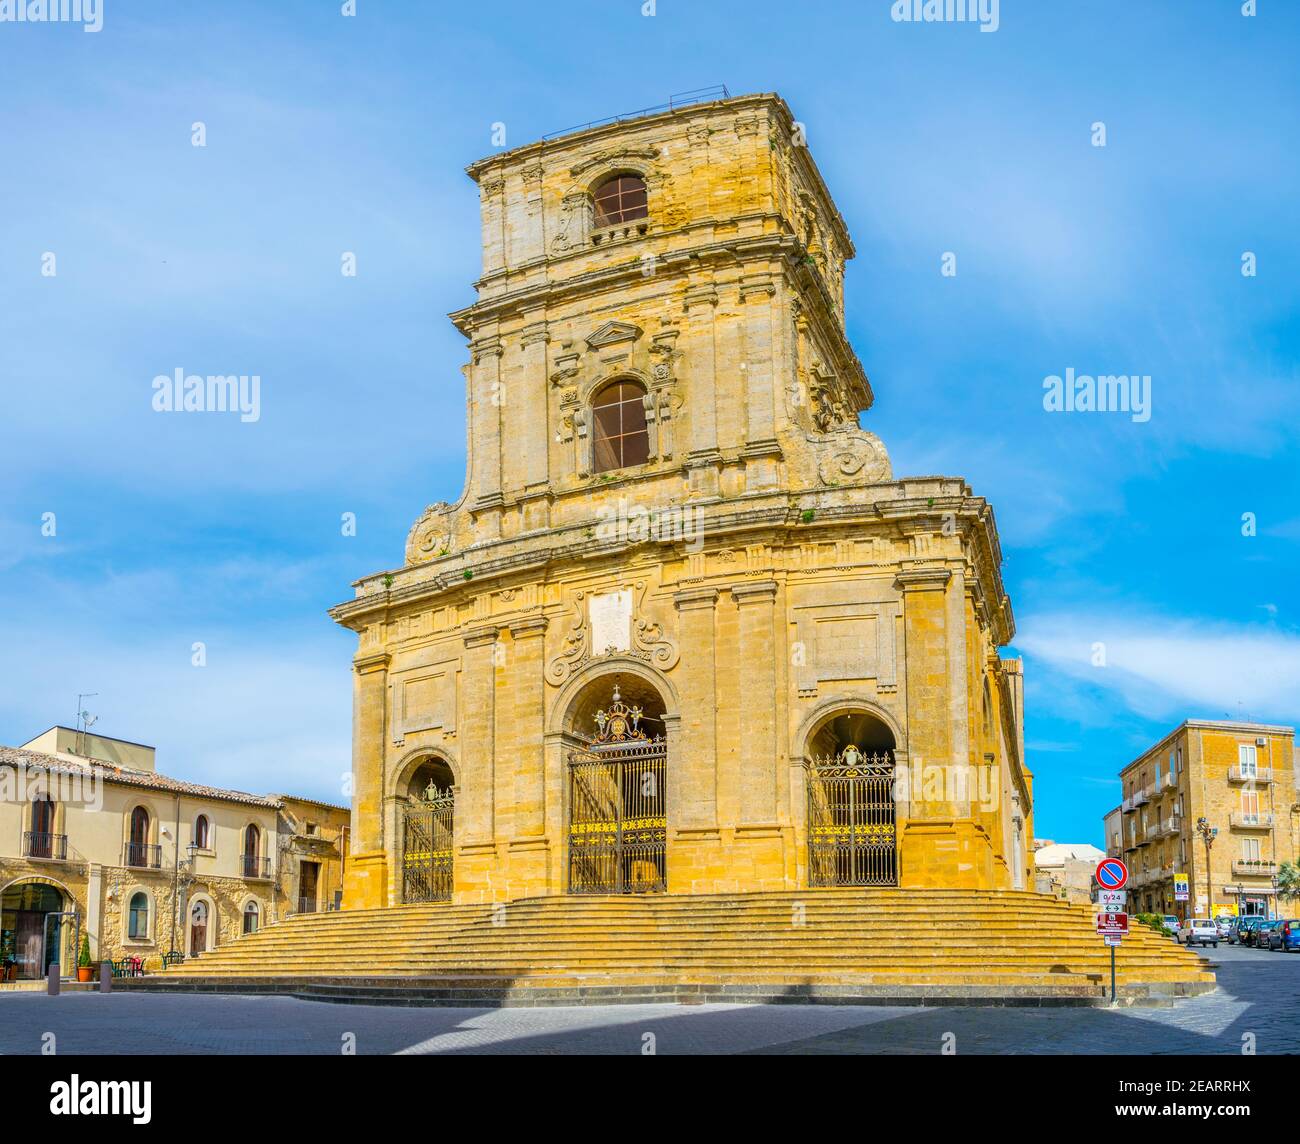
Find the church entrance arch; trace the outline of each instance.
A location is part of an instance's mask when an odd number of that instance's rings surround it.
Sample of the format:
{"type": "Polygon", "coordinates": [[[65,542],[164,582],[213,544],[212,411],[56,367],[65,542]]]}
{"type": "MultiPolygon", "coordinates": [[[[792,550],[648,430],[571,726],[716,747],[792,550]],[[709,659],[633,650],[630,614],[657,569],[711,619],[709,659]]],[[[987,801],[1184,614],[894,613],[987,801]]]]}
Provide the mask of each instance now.
{"type": "Polygon", "coordinates": [[[667,886],[667,821],[668,743],[665,732],[663,699],[652,685],[637,676],[601,676],[591,682],[575,699],[570,712],[566,766],[568,858],[568,890],[574,894],[663,893],[667,886]]]}
{"type": "Polygon", "coordinates": [[[807,759],[809,881],[811,886],[892,886],[897,884],[896,801],[894,795],[896,745],[892,731],[885,722],[867,711],[848,710],[830,716],[809,736],[807,759]]]}
{"type": "Polygon", "coordinates": [[[406,903],[450,901],[453,890],[454,815],[454,780],[450,767],[441,758],[431,757],[416,769],[405,793],[406,801],[401,811],[403,831],[402,880],[402,900],[406,903]]]}

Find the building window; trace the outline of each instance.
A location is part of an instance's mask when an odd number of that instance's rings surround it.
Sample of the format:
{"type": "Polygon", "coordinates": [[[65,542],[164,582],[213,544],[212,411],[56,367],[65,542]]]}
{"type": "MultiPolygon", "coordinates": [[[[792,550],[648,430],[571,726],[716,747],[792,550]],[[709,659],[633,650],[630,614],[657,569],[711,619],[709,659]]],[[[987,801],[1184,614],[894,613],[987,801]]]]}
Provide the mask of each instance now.
{"type": "Polygon", "coordinates": [[[1257,747],[1252,744],[1239,744],[1239,766],[1243,777],[1250,778],[1257,778],[1257,747]]]}
{"type": "Polygon", "coordinates": [[[1160,787],[1162,779],[1162,764],[1157,761],[1155,768],[1155,784],[1158,789],[1160,787]]]}
{"type": "Polygon", "coordinates": [[[1256,838],[1246,838],[1241,841],[1242,849],[1242,859],[1245,861],[1259,861],[1261,856],[1261,851],[1260,840],[1256,838]]]}
{"type": "Polygon", "coordinates": [[[634,175],[618,175],[607,180],[598,187],[594,196],[597,226],[605,226],[648,217],[648,203],[646,185],[642,179],[634,175]]]}
{"type": "Polygon", "coordinates": [[[260,829],[254,824],[249,824],[245,830],[244,845],[244,877],[257,877],[261,875],[259,858],[260,850],[260,829]]]}
{"type": "Polygon", "coordinates": [[[1259,813],[1259,792],[1256,790],[1243,790],[1240,792],[1241,802],[1241,810],[1243,815],[1253,819],[1257,817],[1259,813]]]}
{"type": "Polygon", "coordinates": [[[131,896],[129,904],[128,921],[128,937],[133,940],[148,940],[148,898],[144,892],[138,891],[131,896]]]}
{"type": "Polygon", "coordinates": [[[210,821],[206,815],[199,815],[195,822],[194,833],[194,843],[197,849],[207,850],[211,848],[211,836],[210,821]]]}
{"type": "Polygon", "coordinates": [[[130,829],[126,863],[128,866],[143,867],[149,865],[149,852],[150,818],[147,809],[138,805],[132,812],[130,820],[130,829]]]}
{"type": "Polygon", "coordinates": [[[628,380],[618,380],[603,388],[593,401],[593,469],[596,473],[645,464],[649,458],[649,444],[644,402],[645,390],[639,383],[628,380]]]}
{"type": "Polygon", "coordinates": [[[243,913],[243,934],[251,934],[257,932],[259,925],[259,909],[256,902],[251,901],[246,904],[243,913]]]}

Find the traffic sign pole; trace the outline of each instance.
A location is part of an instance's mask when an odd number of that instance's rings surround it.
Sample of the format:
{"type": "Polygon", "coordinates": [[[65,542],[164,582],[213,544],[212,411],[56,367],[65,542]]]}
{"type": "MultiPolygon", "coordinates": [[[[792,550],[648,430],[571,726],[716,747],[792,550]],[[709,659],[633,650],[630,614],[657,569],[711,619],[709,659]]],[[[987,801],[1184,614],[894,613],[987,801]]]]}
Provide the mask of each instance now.
{"type": "Polygon", "coordinates": [[[1119,858],[1107,858],[1099,862],[1095,874],[1100,910],[1098,918],[1098,929],[1110,947],[1111,961],[1111,1003],[1115,1004],[1117,1000],[1116,965],[1116,947],[1128,931],[1128,917],[1126,912],[1126,894],[1124,890],[1129,877],[1129,871],[1126,864],[1119,858]]]}

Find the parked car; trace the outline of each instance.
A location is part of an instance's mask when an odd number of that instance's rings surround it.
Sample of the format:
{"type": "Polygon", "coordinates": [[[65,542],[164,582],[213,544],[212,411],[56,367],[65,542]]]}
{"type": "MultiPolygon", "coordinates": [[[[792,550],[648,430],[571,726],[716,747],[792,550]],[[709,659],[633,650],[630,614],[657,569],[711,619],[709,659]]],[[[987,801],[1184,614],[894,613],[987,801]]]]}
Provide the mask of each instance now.
{"type": "Polygon", "coordinates": [[[1252,944],[1259,949],[1270,949],[1271,933],[1281,925],[1280,920],[1262,920],[1255,929],[1252,944]]]}
{"type": "Polygon", "coordinates": [[[1253,944],[1256,930],[1259,924],[1263,919],[1253,916],[1247,916],[1239,919],[1236,935],[1237,944],[1248,946],[1253,944]]]}
{"type": "Polygon", "coordinates": [[[1219,940],[1218,928],[1212,920],[1205,918],[1188,920],[1181,923],[1175,935],[1180,944],[1193,945],[1193,944],[1218,946],[1219,940]]]}
{"type": "Polygon", "coordinates": [[[1300,919],[1291,918],[1282,920],[1275,928],[1269,931],[1268,937],[1270,949],[1277,949],[1283,952],[1289,952],[1295,950],[1300,950],[1300,919]]]}
{"type": "Polygon", "coordinates": [[[1161,920],[1166,928],[1176,936],[1177,930],[1180,923],[1178,917],[1174,915],[1163,915],[1161,920]]]}
{"type": "Polygon", "coordinates": [[[1216,920],[1216,925],[1220,939],[1225,941],[1229,940],[1232,932],[1234,919],[1228,915],[1221,915],[1216,920]]]}

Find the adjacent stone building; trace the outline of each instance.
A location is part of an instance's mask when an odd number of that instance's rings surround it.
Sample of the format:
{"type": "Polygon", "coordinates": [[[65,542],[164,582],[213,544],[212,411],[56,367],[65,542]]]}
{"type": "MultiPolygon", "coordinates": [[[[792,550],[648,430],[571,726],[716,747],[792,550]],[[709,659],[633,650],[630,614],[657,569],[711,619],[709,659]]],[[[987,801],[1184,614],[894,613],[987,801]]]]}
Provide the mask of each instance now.
{"type": "Polygon", "coordinates": [[[76,963],[79,934],[88,934],[93,960],[137,958],[150,970],[158,970],[166,953],[197,957],[290,913],[337,907],[349,809],[280,796],[263,796],[193,783],[158,773],[153,747],[56,726],[20,748],[0,749],[0,974],[13,979],[41,977],[52,960],[68,973],[76,963]]]}
{"type": "Polygon", "coordinates": [[[998,654],[1014,633],[992,508],[958,476],[894,477],[883,442],[860,425],[874,392],[844,330],[844,267],[855,246],[787,105],[774,94],[726,98],[604,123],[484,158],[467,169],[479,189],[483,263],[474,303],[451,317],[467,340],[467,483],[455,501],[432,504],[412,527],[402,564],[360,580],[333,618],[356,632],[352,852],[344,901],[358,907],[443,898],[480,901],[565,893],[706,893],[832,885],[1028,887],[1033,783],[1024,760],[1021,662],[998,654]]]}
{"type": "MultiPolygon", "coordinates": [[[[1294,765],[1294,727],[1231,721],[1187,720],[1119,772],[1123,791],[1118,851],[1130,867],[1130,910],[1186,917],[1241,913],[1272,916],[1295,908],[1295,903],[1278,901],[1276,878],[1280,865],[1296,859],[1297,792],[1294,765]],[[1174,874],[1188,875],[1189,901],[1175,901],[1174,874]],[[1208,871],[1206,835],[1210,836],[1208,871]]],[[[1115,811],[1106,816],[1108,852],[1112,852],[1115,811]]]]}

